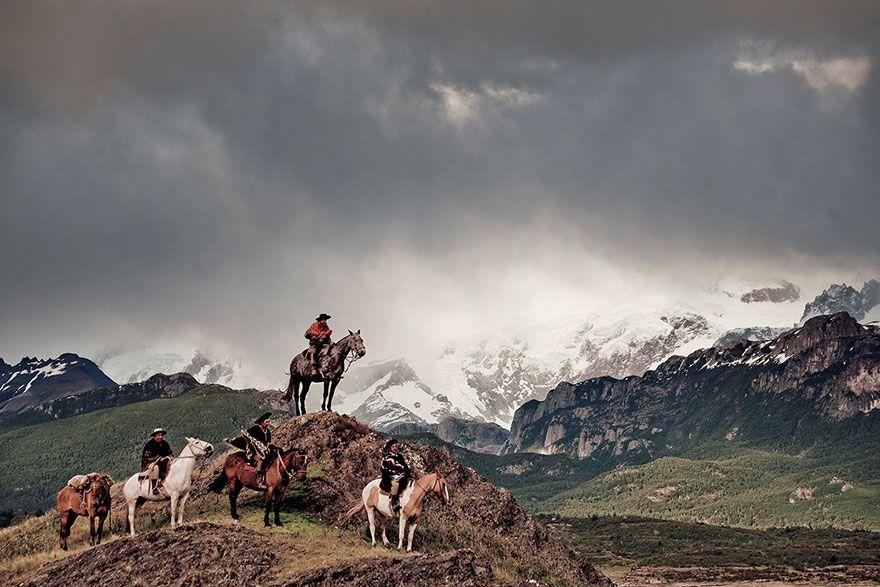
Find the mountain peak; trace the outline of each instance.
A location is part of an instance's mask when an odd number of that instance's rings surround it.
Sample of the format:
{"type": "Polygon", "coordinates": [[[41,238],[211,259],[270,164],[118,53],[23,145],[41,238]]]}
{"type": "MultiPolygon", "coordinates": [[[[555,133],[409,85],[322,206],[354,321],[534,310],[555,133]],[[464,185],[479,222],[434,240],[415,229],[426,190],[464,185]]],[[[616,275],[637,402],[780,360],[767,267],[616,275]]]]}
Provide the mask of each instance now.
{"type": "Polygon", "coordinates": [[[874,279],[865,282],[860,291],[846,283],[838,284],[833,284],[816,297],[813,301],[806,304],[801,320],[802,324],[813,316],[835,314],[839,312],[847,312],[857,320],[863,319],[869,311],[880,303],[880,282],[874,279]]]}

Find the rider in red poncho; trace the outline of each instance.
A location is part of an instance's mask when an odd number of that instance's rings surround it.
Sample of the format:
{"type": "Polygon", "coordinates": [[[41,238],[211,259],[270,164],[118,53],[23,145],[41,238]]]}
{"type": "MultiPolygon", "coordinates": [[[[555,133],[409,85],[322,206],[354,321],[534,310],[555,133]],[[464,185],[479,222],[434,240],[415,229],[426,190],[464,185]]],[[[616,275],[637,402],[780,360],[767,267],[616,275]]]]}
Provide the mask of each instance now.
{"type": "Polygon", "coordinates": [[[312,363],[317,373],[323,377],[323,374],[320,365],[321,352],[331,344],[331,337],[332,331],[327,323],[331,316],[325,313],[321,313],[313,324],[309,327],[305,333],[305,338],[309,339],[309,355],[312,363]]]}

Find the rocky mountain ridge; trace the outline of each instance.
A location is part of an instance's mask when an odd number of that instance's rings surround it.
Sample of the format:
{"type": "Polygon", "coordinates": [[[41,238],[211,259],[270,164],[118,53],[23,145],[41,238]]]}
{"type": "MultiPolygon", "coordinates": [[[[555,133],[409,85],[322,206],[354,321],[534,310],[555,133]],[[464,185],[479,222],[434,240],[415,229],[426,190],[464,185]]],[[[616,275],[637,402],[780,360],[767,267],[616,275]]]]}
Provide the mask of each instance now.
{"type": "Polygon", "coordinates": [[[64,397],[76,395],[96,388],[116,386],[115,382],[109,377],[92,361],[72,353],[63,353],[58,358],[40,359],[33,357],[25,357],[16,365],[10,365],[0,360],[0,414],[10,414],[34,407],[42,403],[64,397]]]}
{"type": "MultiPolygon", "coordinates": [[[[564,454],[576,459],[602,459],[612,462],[644,461],[680,449],[699,437],[729,438],[761,432],[769,417],[785,419],[784,410],[800,409],[813,417],[837,421],[880,409],[880,328],[862,325],[846,313],[811,318],[803,325],[769,341],[741,342],[728,346],[698,350],[685,357],[675,355],[641,377],[589,379],[579,384],[562,383],[549,393],[544,401],[530,401],[516,411],[506,451],[564,454]]],[[[787,425],[798,425],[798,420],[790,418],[787,425]]]]}
{"type": "Polygon", "coordinates": [[[865,318],[871,310],[880,305],[880,281],[872,279],[865,282],[860,290],[846,284],[833,284],[817,296],[813,301],[806,304],[801,320],[801,324],[812,317],[840,312],[847,312],[858,321],[865,318]]]}

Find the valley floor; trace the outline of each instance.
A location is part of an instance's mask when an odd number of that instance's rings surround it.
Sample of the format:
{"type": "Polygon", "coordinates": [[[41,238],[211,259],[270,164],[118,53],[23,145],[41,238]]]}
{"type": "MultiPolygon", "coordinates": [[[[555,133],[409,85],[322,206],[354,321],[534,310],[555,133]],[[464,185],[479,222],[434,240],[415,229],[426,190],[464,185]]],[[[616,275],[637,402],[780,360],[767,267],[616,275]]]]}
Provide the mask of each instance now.
{"type": "Polygon", "coordinates": [[[692,585],[814,585],[818,584],[875,585],[880,583],[880,533],[829,529],[789,528],[756,530],[632,517],[565,518],[548,516],[541,519],[552,531],[564,539],[581,554],[593,561],[619,586],[665,585],[687,586],[692,585]]]}

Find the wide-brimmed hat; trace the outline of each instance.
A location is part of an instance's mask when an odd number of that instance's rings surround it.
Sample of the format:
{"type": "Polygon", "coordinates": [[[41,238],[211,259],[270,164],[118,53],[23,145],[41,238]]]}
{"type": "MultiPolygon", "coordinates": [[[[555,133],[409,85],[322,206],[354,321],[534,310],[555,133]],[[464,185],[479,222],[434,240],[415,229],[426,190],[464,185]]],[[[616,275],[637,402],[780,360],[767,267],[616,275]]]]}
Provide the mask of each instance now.
{"type": "Polygon", "coordinates": [[[383,451],[388,452],[393,445],[398,444],[398,440],[395,438],[390,438],[386,443],[383,449],[383,451]]]}
{"type": "Polygon", "coordinates": [[[331,316],[325,313],[321,313],[316,319],[317,320],[324,320],[329,319],[332,317],[331,316]]]}
{"type": "Polygon", "coordinates": [[[158,434],[167,434],[166,430],[160,427],[155,429],[151,432],[150,436],[153,437],[158,434]]]}
{"type": "Polygon", "coordinates": [[[259,417],[255,420],[255,423],[259,424],[261,423],[265,420],[271,418],[272,413],[271,412],[267,412],[259,417]]]}

